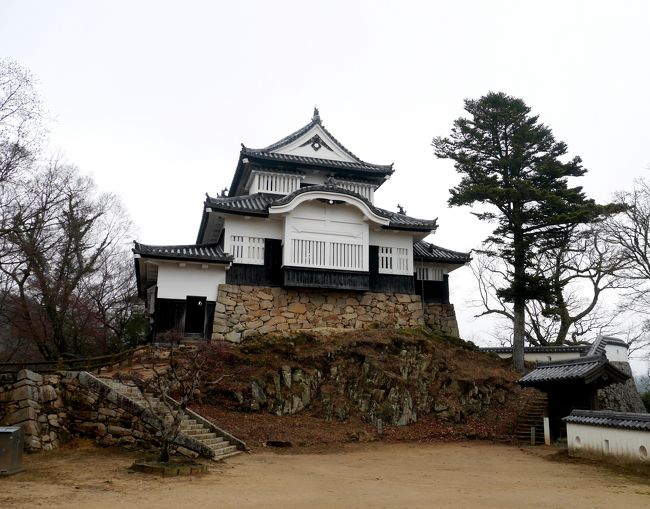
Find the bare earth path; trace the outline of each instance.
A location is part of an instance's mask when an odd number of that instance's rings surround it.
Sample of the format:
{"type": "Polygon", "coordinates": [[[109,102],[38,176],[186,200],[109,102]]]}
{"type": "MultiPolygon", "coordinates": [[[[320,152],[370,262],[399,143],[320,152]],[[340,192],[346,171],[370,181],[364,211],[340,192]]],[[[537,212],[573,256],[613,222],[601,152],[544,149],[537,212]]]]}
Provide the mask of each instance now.
{"type": "Polygon", "coordinates": [[[0,508],[71,507],[92,509],[205,508],[257,508],[261,507],[296,508],[522,508],[650,508],[650,479],[623,474],[593,465],[549,460],[538,454],[512,447],[473,442],[445,444],[375,444],[350,446],[329,454],[279,454],[264,450],[248,455],[240,455],[212,468],[210,473],[201,477],[164,479],[126,471],[134,457],[132,453],[96,449],[88,445],[75,449],[25,458],[26,472],[0,479],[0,508]]]}

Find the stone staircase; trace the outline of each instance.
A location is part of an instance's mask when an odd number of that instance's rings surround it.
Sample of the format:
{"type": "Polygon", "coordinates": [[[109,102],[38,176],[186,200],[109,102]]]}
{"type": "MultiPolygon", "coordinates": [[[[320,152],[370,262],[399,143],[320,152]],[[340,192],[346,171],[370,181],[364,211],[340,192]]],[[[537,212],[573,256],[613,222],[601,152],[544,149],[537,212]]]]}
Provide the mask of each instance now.
{"type": "MultiPolygon", "coordinates": [[[[219,436],[226,434],[189,409],[183,413],[180,429],[180,434],[202,443],[214,452],[213,460],[218,461],[241,453],[245,448],[244,442],[232,443],[229,437],[219,436]]],[[[101,378],[99,380],[116,392],[126,397],[141,407],[146,408],[171,421],[180,410],[170,410],[170,405],[164,403],[152,394],[142,393],[139,388],[134,385],[128,385],[112,379],[101,378]]]]}
{"type": "Polygon", "coordinates": [[[531,428],[535,427],[535,445],[544,445],[544,432],[543,419],[547,411],[547,400],[546,395],[540,393],[530,398],[527,403],[517,423],[514,434],[517,441],[531,445],[531,428]]]}

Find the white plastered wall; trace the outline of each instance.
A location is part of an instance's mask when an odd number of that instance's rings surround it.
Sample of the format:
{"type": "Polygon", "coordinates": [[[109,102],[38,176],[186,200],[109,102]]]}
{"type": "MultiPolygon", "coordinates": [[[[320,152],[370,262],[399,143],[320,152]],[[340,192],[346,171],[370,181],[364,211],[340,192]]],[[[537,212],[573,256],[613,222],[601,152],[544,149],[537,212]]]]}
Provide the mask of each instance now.
{"type": "Polygon", "coordinates": [[[628,348],[621,345],[613,344],[607,344],[605,350],[606,356],[609,361],[618,362],[628,362],[628,348]]]}
{"type": "Polygon", "coordinates": [[[292,239],[311,240],[360,244],[363,246],[362,251],[363,259],[362,270],[368,271],[368,253],[369,231],[368,224],[364,219],[364,215],[355,207],[351,205],[332,205],[314,201],[308,201],[300,204],[288,213],[285,219],[283,258],[286,264],[290,264],[292,239]]]}
{"type": "Polygon", "coordinates": [[[225,267],[221,265],[193,263],[164,262],[159,262],[158,278],[157,282],[159,299],[184,299],[188,296],[203,296],[209,301],[216,301],[218,285],[225,283],[225,267]]]}
{"type": "Polygon", "coordinates": [[[413,234],[409,232],[378,230],[370,230],[369,244],[378,246],[398,248],[402,248],[407,249],[408,253],[409,273],[412,274],[414,270],[413,265],[413,234]]]}
{"type": "MultiPolygon", "coordinates": [[[[576,359],[580,358],[580,352],[565,352],[531,353],[529,352],[524,354],[525,361],[532,362],[546,362],[555,361],[576,359]]],[[[509,359],[512,357],[512,353],[496,353],[500,358],[509,359]]]]}
{"type": "Polygon", "coordinates": [[[605,457],[609,456],[625,462],[638,462],[650,464],[650,431],[629,430],[599,426],[592,426],[573,423],[567,423],[567,440],[570,456],[596,457],[600,456],[605,457]]]}
{"type": "Polygon", "coordinates": [[[249,217],[247,220],[245,216],[227,216],[224,220],[224,251],[231,254],[231,235],[240,235],[254,237],[274,239],[283,239],[283,222],[281,218],[267,218],[249,217]]]}
{"type": "Polygon", "coordinates": [[[288,145],[273,152],[286,154],[331,160],[350,162],[356,162],[353,158],[338,146],[325,132],[320,126],[316,125],[299,138],[288,145]],[[321,145],[316,151],[309,142],[314,135],[318,135],[321,139],[329,148],[321,145]]]}

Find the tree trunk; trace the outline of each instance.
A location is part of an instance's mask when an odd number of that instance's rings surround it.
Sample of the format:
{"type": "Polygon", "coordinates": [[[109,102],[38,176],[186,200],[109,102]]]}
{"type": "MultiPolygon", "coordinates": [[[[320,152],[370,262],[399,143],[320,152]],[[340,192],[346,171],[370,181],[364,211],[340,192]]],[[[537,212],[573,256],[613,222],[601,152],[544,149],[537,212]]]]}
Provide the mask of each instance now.
{"type": "Polygon", "coordinates": [[[170,445],[168,441],[167,440],[163,440],[163,442],[160,453],[159,461],[165,463],[169,462],[170,456],[170,445]]]}
{"type": "Polygon", "coordinates": [[[524,371],[525,321],[526,290],[525,267],[526,255],[524,245],[523,233],[519,231],[515,231],[514,236],[514,253],[513,310],[514,315],[513,320],[513,354],[512,356],[514,368],[522,374],[524,371]]]}

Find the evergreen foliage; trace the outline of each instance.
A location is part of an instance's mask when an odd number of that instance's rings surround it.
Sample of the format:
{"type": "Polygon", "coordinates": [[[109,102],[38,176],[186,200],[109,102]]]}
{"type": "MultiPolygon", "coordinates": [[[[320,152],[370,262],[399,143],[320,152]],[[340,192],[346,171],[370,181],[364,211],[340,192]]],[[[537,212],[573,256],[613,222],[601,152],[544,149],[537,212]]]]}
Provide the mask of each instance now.
{"type": "Polygon", "coordinates": [[[457,171],[462,175],[461,182],[451,190],[450,205],[455,206],[483,204],[490,206],[489,210],[476,213],[479,219],[496,223],[496,227],[488,240],[495,248],[489,255],[502,257],[509,265],[509,284],[499,290],[499,297],[513,304],[514,311],[513,360],[517,369],[523,370],[525,303],[530,299],[553,301],[552,282],[532,269],[533,254],[559,246],[577,225],[593,222],[603,216],[619,210],[615,206],[598,204],[586,197],[581,186],[569,186],[569,178],[583,176],[586,172],[579,157],[566,160],[567,144],[556,141],[550,128],[540,122],[523,100],[500,93],[491,92],[476,100],[465,100],[465,109],[469,116],[455,119],[450,136],[434,138],[433,143],[436,157],[453,160],[457,171]]]}

